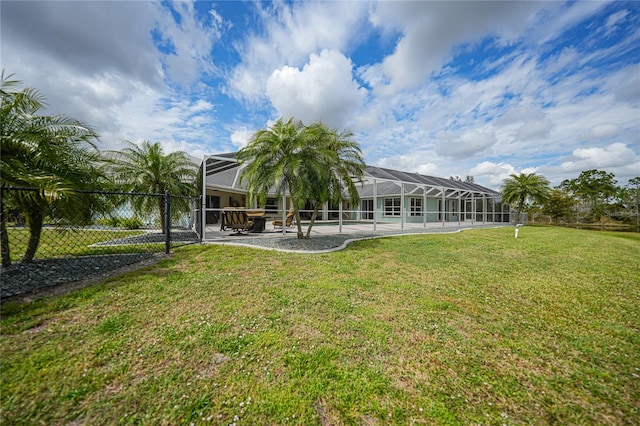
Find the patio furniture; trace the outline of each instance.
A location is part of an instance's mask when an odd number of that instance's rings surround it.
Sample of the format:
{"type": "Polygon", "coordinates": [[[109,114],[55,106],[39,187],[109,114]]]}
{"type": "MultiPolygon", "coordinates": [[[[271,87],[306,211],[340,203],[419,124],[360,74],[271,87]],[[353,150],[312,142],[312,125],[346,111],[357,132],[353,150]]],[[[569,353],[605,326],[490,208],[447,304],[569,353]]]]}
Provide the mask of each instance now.
{"type": "MultiPolygon", "coordinates": [[[[293,220],[295,216],[294,214],[294,210],[295,209],[291,208],[288,213],[285,220],[285,227],[293,227],[293,220]]],[[[282,228],[283,227],[283,223],[281,219],[276,219],[272,221],[273,226],[282,228]]]]}
{"type": "Polygon", "coordinates": [[[250,220],[251,224],[249,230],[252,232],[256,233],[260,233],[264,231],[265,229],[265,225],[266,221],[265,217],[257,216],[253,216],[255,217],[250,217],[250,220]]]}
{"type": "Polygon", "coordinates": [[[242,209],[226,209],[222,211],[222,217],[221,230],[233,229],[236,233],[238,235],[242,234],[243,231],[247,231],[250,227],[252,223],[249,221],[246,210],[242,209]]]}
{"type": "Polygon", "coordinates": [[[264,216],[265,216],[265,209],[252,209],[247,211],[247,215],[248,219],[251,223],[249,229],[249,231],[256,233],[264,232],[266,220],[264,216]]]}
{"type": "Polygon", "coordinates": [[[243,231],[257,232],[263,232],[265,228],[265,224],[266,220],[264,216],[265,212],[263,209],[246,209],[242,207],[235,208],[231,207],[223,210],[222,215],[221,230],[225,231],[228,229],[232,229],[236,231],[236,234],[242,234],[243,231]]]}

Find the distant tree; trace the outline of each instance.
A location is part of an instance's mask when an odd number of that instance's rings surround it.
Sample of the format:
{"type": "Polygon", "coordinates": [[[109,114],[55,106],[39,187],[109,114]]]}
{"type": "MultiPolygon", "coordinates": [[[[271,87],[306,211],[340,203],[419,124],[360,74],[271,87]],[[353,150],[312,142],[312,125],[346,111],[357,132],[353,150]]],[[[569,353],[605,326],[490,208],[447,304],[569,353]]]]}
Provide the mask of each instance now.
{"type": "MultiPolygon", "coordinates": [[[[248,144],[238,152],[237,158],[244,167],[241,176],[242,181],[246,180],[249,199],[263,205],[270,191],[274,190],[283,201],[289,194],[296,218],[298,238],[305,238],[301,224],[299,211],[308,200],[314,204],[316,210],[312,216],[316,216],[318,206],[327,201],[341,201],[343,197],[342,190],[347,189],[352,201],[359,198],[354,184],[364,175],[364,164],[358,144],[353,140],[351,132],[336,132],[319,123],[306,127],[301,121],[290,118],[286,122],[281,118],[268,128],[260,130],[253,134],[248,144]]],[[[314,221],[313,218],[308,227],[306,238],[310,238],[310,231],[314,221]]]]}
{"type": "Polygon", "coordinates": [[[599,170],[593,169],[581,172],[577,179],[565,180],[561,183],[560,187],[571,194],[579,198],[582,202],[586,204],[588,209],[588,217],[598,221],[608,212],[608,207],[615,197],[618,190],[617,183],[614,174],[599,170]]]}
{"type": "Polygon", "coordinates": [[[471,175],[467,175],[463,181],[461,177],[456,175],[457,176],[450,176],[450,180],[459,182],[472,183],[472,184],[475,183],[475,180],[473,176],[471,175]]]}
{"type": "MultiPolygon", "coordinates": [[[[133,192],[163,194],[167,191],[170,195],[179,197],[172,199],[172,216],[175,217],[190,210],[190,206],[186,198],[181,197],[195,196],[195,187],[194,183],[197,172],[197,166],[189,160],[187,154],[181,151],[165,154],[162,148],[158,142],[152,143],[146,140],[139,146],[129,141],[124,141],[126,147],[120,151],[111,151],[109,164],[116,184],[121,190],[133,192]]],[[[163,197],[135,197],[132,203],[134,210],[141,215],[149,214],[155,211],[159,213],[162,232],[165,233],[165,203],[163,197]]]]}
{"type": "Polygon", "coordinates": [[[635,210],[636,231],[640,231],[640,176],[632,178],[628,181],[627,192],[629,195],[629,200],[631,201],[629,207],[635,210]]]}
{"type": "Polygon", "coordinates": [[[85,224],[90,222],[94,211],[99,208],[99,198],[76,190],[95,189],[105,178],[99,165],[100,156],[94,144],[98,136],[89,126],[75,119],[63,116],[44,116],[36,114],[44,105],[44,98],[37,90],[30,88],[19,89],[21,81],[13,80],[2,72],[0,92],[2,100],[0,110],[0,182],[2,186],[34,187],[37,191],[13,191],[3,196],[0,223],[0,239],[3,267],[11,264],[9,243],[6,225],[6,213],[9,206],[19,209],[24,215],[29,231],[29,240],[22,262],[31,262],[38,248],[45,218],[61,220],[75,224],[85,224]]]}
{"type": "Polygon", "coordinates": [[[515,203],[519,221],[522,212],[527,205],[533,203],[543,204],[547,197],[549,192],[549,181],[543,176],[532,173],[528,174],[523,173],[519,174],[511,174],[509,178],[505,179],[502,190],[502,201],[513,206],[515,203]]]}
{"type": "Polygon", "coordinates": [[[571,214],[571,210],[574,205],[574,201],[572,197],[564,191],[557,189],[553,189],[544,203],[542,210],[543,214],[551,216],[557,225],[559,218],[567,217],[571,214]]]}

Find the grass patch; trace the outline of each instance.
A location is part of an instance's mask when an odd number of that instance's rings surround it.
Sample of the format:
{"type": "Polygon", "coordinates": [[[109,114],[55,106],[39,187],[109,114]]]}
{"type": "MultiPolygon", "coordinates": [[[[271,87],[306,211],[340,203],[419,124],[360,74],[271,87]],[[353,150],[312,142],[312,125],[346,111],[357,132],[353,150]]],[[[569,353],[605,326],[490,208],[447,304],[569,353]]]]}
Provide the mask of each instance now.
{"type": "MultiPolygon", "coordinates": [[[[149,243],[134,245],[95,246],[98,243],[143,234],[143,231],[120,230],[100,230],[76,228],[43,228],[35,258],[49,258],[58,257],[129,253],[156,251],[160,251],[164,248],[164,244],[157,244],[149,243]]],[[[23,256],[27,249],[29,238],[29,230],[25,228],[8,228],[12,261],[19,261],[23,256]]]]}
{"type": "Polygon", "coordinates": [[[239,247],[193,246],[178,249],[172,258],[151,267],[64,296],[26,304],[2,305],[1,390],[3,424],[72,423],[223,424],[630,424],[639,418],[640,350],[640,236],[636,234],[602,233],[547,227],[524,227],[516,240],[512,228],[467,231],[459,234],[408,236],[361,241],[340,252],[318,255],[286,254],[239,247]]]}

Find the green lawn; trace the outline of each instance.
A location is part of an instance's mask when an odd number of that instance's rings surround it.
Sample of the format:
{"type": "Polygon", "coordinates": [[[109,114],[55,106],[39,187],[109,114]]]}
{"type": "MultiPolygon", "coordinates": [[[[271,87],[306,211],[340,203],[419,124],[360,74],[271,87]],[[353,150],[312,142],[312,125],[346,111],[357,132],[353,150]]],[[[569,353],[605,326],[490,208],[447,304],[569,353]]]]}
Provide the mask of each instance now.
{"type": "Polygon", "coordinates": [[[640,414],[640,234],[606,233],[547,227],[524,227],[515,240],[513,228],[475,230],[456,234],[409,236],[361,241],[342,251],[323,255],[286,254],[238,247],[192,246],[178,249],[172,257],[152,267],[57,298],[2,306],[1,385],[1,424],[294,424],[637,424],[640,414]]]}
{"type": "MultiPolygon", "coordinates": [[[[77,228],[43,228],[37,252],[35,257],[39,259],[57,257],[123,253],[140,252],[151,250],[161,251],[164,246],[159,244],[121,245],[109,245],[99,246],[95,244],[142,234],[144,231],[126,230],[101,230],[77,228]]],[[[30,235],[28,228],[9,228],[8,232],[12,261],[19,261],[26,251],[30,235]]]]}

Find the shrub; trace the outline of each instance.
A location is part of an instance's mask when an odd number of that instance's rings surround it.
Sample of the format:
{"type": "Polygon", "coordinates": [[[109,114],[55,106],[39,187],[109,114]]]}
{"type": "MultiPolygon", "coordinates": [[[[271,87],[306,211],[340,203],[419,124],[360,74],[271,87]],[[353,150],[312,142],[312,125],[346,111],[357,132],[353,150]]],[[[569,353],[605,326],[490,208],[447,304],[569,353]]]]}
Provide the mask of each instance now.
{"type": "Polygon", "coordinates": [[[99,224],[104,226],[122,228],[131,230],[141,228],[143,225],[142,221],[136,217],[127,218],[111,217],[103,218],[96,221],[99,224]]]}
{"type": "Polygon", "coordinates": [[[138,218],[137,217],[134,217],[130,218],[124,218],[120,219],[120,223],[119,226],[123,228],[131,230],[132,229],[138,229],[142,227],[143,225],[142,221],[138,218]]]}

